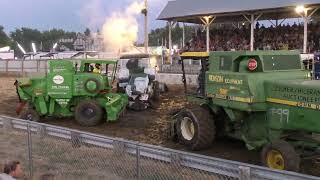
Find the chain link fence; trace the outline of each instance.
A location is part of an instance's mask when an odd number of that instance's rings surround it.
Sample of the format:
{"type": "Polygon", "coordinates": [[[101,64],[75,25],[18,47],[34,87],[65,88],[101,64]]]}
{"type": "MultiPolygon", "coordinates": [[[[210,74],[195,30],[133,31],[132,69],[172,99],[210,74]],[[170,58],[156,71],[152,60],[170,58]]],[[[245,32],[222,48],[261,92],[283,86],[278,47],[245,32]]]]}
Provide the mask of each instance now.
{"type": "Polygon", "coordinates": [[[56,179],[154,179],[174,180],[197,179],[238,179],[242,180],[257,179],[269,179],[273,180],[288,179],[300,179],[313,180],[319,178],[290,172],[282,171],[275,171],[262,167],[198,155],[175,150],[138,143],[121,139],[111,138],[50,125],[40,124],[7,117],[0,116],[0,164],[2,165],[11,160],[16,160],[20,161],[24,169],[25,175],[25,179],[43,179],[43,177],[53,177],[56,179]]]}

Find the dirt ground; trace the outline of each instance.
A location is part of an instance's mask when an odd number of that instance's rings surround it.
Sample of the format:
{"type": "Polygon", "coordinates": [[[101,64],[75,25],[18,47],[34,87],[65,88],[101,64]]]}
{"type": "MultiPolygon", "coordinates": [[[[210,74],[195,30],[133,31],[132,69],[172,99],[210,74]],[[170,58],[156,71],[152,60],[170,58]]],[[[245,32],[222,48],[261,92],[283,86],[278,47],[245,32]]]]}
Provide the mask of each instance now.
{"type": "MultiPolygon", "coordinates": [[[[161,100],[156,108],[140,112],[136,112],[128,110],[124,116],[116,122],[112,123],[105,123],[96,127],[83,127],[79,125],[72,119],[62,119],[48,118],[43,121],[44,123],[66,127],[103,135],[122,138],[141,142],[180,150],[187,151],[184,147],[167,139],[167,125],[169,120],[168,113],[174,109],[184,106],[183,90],[182,87],[176,86],[171,86],[168,93],[161,95],[161,100]]],[[[228,139],[223,139],[214,143],[210,149],[203,151],[195,152],[197,153],[225,159],[232,160],[259,165],[260,154],[256,151],[251,151],[247,150],[244,144],[240,141],[228,139]]],[[[18,101],[13,84],[15,80],[15,77],[6,77],[0,76],[0,115],[4,115],[16,117],[15,111],[18,101]]],[[[320,176],[320,165],[309,161],[303,161],[302,166],[302,173],[320,176]]]]}

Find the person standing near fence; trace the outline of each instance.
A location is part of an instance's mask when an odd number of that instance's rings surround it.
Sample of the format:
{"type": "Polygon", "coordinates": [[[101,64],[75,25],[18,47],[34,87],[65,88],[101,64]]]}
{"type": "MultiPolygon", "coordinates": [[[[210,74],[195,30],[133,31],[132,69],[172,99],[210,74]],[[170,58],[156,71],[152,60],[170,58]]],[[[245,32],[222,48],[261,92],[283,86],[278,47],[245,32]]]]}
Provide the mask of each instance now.
{"type": "Polygon", "coordinates": [[[13,161],[11,162],[10,162],[4,165],[4,169],[2,174],[0,174],[0,180],[15,180],[17,178],[21,177],[23,175],[23,171],[19,161],[13,161]]]}

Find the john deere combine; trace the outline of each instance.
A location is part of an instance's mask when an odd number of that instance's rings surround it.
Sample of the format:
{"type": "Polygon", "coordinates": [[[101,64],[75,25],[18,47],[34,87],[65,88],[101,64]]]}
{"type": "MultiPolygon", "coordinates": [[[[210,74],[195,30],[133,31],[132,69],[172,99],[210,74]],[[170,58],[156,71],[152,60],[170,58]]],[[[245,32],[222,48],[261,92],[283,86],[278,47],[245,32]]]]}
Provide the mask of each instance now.
{"type": "MultiPolygon", "coordinates": [[[[181,55],[182,62],[189,59],[201,61],[202,67],[198,78],[199,86],[193,88],[194,94],[190,93],[190,89],[186,82],[185,74],[183,74],[183,80],[186,88],[187,98],[190,102],[188,106],[176,114],[176,120],[173,127],[176,136],[180,142],[193,150],[199,150],[209,147],[216,138],[227,136],[239,139],[245,142],[248,149],[253,150],[261,150],[261,160],[264,165],[271,168],[298,171],[301,158],[319,158],[320,146],[320,81],[311,80],[309,72],[302,70],[299,53],[294,51],[267,51],[243,52],[224,52],[196,53],[188,52],[181,55]]],[[[181,67],[184,69],[184,62],[181,67]]]]}
{"type": "Polygon", "coordinates": [[[112,82],[114,79],[117,65],[117,61],[109,60],[82,60],[79,68],[78,64],[67,60],[55,60],[49,62],[50,69],[48,74],[44,77],[38,78],[25,78],[17,79],[16,84],[17,91],[21,104],[17,111],[20,117],[21,118],[36,121],[40,121],[41,117],[49,116],[64,117],[70,117],[74,116],[76,121],[82,125],[89,126],[93,126],[101,123],[104,119],[107,121],[116,121],[123,110],[124,110],[128,102],[127,96],[123,94],[112,93],[112,82]],[[93,70],[95,66],[101,68],[96,71],[93,70]]]}

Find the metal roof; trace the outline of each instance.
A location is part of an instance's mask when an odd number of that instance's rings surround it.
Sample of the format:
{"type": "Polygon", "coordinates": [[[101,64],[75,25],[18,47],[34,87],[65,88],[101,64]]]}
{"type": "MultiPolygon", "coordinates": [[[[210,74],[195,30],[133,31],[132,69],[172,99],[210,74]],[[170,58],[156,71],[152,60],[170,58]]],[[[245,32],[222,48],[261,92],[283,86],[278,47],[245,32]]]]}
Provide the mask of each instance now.
{"type": "Polygon", "coordinates": [[[258,20],[274,20],[288,18],[295,18],[300,17],[295,11],[296,6],[300,5],[304,5],[306,7],[320,7],[320,0],[252,0],[176,0],[174,1],[169,1],[158,17],[157,20],[168,20],[166,21],[174,20],[180,22],[185,22],[203,24],[198,17],[212,15],[216,16],[215,22],[237,22],[246,20],[245,19],[242,14],[263,14],[258,20]]]}

